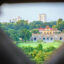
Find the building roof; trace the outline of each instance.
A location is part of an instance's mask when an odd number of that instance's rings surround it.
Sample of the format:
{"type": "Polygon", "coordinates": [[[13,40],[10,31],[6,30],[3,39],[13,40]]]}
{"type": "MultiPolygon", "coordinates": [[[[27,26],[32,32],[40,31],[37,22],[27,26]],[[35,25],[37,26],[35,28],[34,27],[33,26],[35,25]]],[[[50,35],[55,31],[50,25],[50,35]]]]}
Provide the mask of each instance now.
{"type": "Polygon", "coordinates": [[[40,28],[42,27],[38,28],[38,30],[44,30],[46,28],[40,28]]]}
{"type": "Polygon", "coordinates": [[[41,28],[36,28],[33,30],[45,31],[48,29],[55,32],[62,32],[59,30],[56,29],[58,28],[53,29],[55,28],[51,28],[47,25],[45,28],[39,27],[41,28]]]}
{"type": "Polygon", "coordinates": [[[48,29],[53,30],[53,28],[50,28],[48,25],[44,28],[40,27],[40,28],[37,29],[39,30],[43,30],[48,29]]]}
{"type": "Polygon", "coordinates": [[[48,25],[44,28],[47,29],[53,30],[53,28],[50,28],[48,25]]]}

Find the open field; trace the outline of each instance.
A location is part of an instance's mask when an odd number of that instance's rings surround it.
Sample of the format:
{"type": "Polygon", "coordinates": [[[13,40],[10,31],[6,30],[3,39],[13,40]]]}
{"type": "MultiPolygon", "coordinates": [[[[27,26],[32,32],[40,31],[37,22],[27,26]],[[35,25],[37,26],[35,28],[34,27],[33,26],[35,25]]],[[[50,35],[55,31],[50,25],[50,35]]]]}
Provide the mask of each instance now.
{"type": "Polygon", "coordinates": [[[27,43],[23,42],[25,43],[20,43],[16,46],[21,47],[28,47],[26,46],[35,47],[39,45],[37,44],[42,44],[43,48],[47,48],[48,47],[53,46],[57,48],[60,46],[61,46],[62,42],[58,41],[56,41],[51,43],[47,43],[41,42],[42,43],[38,42],[28,42],[30,43],[26,42],[27,43]]]}
{"type": "Polygon", "coordinates": [[[50,43],[46,43],[41,41],[39,42],[35,42],[31,41],[23,42],[19,41],[21,42],[18,42],[17,46],[21,48],[22,48],[25,53],[30,59],[35,61],[36,63],[37,64],[43,64],[44,61],[49,58],[53,51],[55,50],[62,45],[62,42],[60,41],[55,41],[51,43],[50,41],[50,43]],[[41,44],[42,44],[42,45],[41,46],[41,44]],[[43,61],[43,59],[44,59],[44,60],[43,61]]]}

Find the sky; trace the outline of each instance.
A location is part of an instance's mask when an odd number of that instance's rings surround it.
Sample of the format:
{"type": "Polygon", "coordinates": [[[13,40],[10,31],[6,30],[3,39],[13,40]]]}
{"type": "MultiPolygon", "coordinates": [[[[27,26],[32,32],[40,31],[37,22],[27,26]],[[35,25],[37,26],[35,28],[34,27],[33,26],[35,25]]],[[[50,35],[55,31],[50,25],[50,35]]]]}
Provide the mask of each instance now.
{"type": "Polygon", "coordinates": [[[19,15],[22,19],[27,20],[30,22],[39,20],[39,14],[46,14],[46,20],[47,22],[51,21],[55,21],[60,18],[62,18],[64,21],[64,3],[22,3],[18,4],[3,4],[1,7],[2,14],[0,16],[0,22],[8,22],[11,20],[9,19],[17,18],[19,15]]]}

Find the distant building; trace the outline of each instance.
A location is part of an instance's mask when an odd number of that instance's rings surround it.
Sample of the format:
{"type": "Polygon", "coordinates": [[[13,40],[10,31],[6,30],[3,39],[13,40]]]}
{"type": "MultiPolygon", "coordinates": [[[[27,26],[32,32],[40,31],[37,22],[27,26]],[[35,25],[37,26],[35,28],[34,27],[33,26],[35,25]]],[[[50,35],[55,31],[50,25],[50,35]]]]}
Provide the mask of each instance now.
{"type": "Polygon", "coordinates": [[[46,14],[40,14],[39,17],[39,21],[42,21],[43,23],[46,22],[46,14]]]}
{"type": "Polygon", "coordinates": [[[41,27],[36,30],[39,30],[40,33],[43,34],[47,35],[48,33],[48,35],[58,33],[62,32],[56,29],[51,28],[47,25],[45,28],[41,28],[41,27]]]}
{"type": "Polygon", "coordinates": [[[10,19],[10,23],[16,23],[17,19],[16,21],[16,17],[15,19],[10,19]]]}
{"type": "Polygon", "coordinates": [[[53,42],[55,40],[60,40],[64,42],[64,33],[60,33],[62,32],[56,29],[51,28],[48,26],[44,27],[46,28],[41,28],[41,27],[35,30],[39,30],[40,33],[35,33],[37,34],[32,33],[31,41],[32,40],[34,41],[41,40],[45,42],[53,42]]]}
{"type": "Polygon", "coordinates": [[[19,15],[17,18],[17,22],[18,21],[22,19],[19,15]]]}
{"type": "Polygon", "coordinates": [[[10,19],[11,24],[12,23],[15,23],[20,20],[23,19],[19,16],[16,18],[10,19]]]}

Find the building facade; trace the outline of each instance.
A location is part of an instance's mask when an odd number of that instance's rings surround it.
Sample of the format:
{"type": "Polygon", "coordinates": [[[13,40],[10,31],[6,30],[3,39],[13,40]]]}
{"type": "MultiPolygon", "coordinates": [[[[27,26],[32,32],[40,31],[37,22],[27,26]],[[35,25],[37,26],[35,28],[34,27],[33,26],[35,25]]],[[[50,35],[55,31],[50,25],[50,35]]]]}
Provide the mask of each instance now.
{"type": "Polygon", "coordinates": [[[48,26],[44,27],[46,28],[41,28],[41,27],[36,30],[39,30],[40,33],[35,33],[37,34],[32,33],[31,41],[32,40],[34,41],[41,40],[45,42],[53,42],[55,40],[60,40],[64,42],[64,33],[60,33],[62,32],[56,29],[51,28],[48,26]]]}
{"type": "Polygon", "coordinates": [[[42,21],[43,23],[46,22],[46,14],[40,14],[39,17],[39,21],[42,21]]]}
{"type": "Polygon", "coordinates": [[[16,22],[21,20],[23,19],[19,16],[16,18],[10,19],[11,24],[12,23],[16,23],[16,22]]]}

